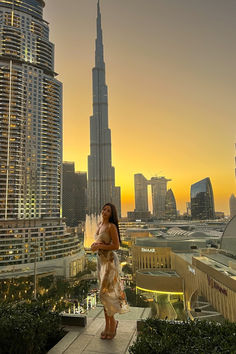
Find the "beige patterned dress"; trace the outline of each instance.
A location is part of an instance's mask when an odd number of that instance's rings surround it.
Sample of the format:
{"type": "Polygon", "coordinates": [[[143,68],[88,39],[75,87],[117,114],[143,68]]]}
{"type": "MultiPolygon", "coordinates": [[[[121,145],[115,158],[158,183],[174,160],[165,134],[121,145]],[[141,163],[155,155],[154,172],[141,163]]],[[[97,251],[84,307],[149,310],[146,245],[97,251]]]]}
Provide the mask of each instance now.
{"type": "MultiPolygon", "coordinates": [[[[120,280],[119,273],[119,261],[117,255],[114,251],[110,250],[98,250],[97,265],[99,285],[100,287],[100,299],[103,305],[108,316],[112,316],[116,313],[125,313],[129,311],[129,307],[127,303],[125,294],[120,280]]],[[[96,238],[96,242],[107,244],[111,244],[111,238],[108,232],[106,231],[95,236],[96,238]]]]}

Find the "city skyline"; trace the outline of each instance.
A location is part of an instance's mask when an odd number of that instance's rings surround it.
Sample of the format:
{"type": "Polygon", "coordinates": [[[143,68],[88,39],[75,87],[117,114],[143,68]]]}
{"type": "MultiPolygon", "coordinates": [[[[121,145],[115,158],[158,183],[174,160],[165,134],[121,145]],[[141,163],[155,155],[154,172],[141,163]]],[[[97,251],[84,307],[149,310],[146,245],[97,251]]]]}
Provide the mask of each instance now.
{"type": "MultiPolygon", "coordinates": [[[[109,87],[109,121],[112,134],[113,149],[112,154],[113,164],[116,168],[116,184],[121,186],[122,194],[122,214],[134,209],[134,190],[133,177],[135,173],[142,173],[148,178],[155,175],[173,179],[169,186],[175,194],[178,209],[182,212],[186,210],[186,202],[190,200],[190,187],[194,182],[210,176],[215,198],[216,211],[224,211],[229,214],[228,199],[235,190],[234,169],[235,116],[234,91],[234,65],[236,54],[234,41],[236,4],[230,0],[226,4],[218,0],[200,1],[196,2],[183,0],[178,0],[178,8],[170,1],[151,0],[144,2],[140,0],[128,1],[101,0],[100,4],[103,18],[104,41],[107,70],[107,83],[109,87]]],[[[70,0],[70,8],[61,0],[57,0],[57,8],[52,0],[47,0],[44,10],[45,18],[52,24],[51,41],[56,43],[56,71],[60,72],[59,79],[64,85],[64,161],[75,161],[77,170],[87,170],[87,156],[89,152],[89,117],[92,111],[91,98],[91,69],[93,61],[96,9],[96,1],[70,0]],[[70,20],[67,25],[65,12],[70,20]]]]}

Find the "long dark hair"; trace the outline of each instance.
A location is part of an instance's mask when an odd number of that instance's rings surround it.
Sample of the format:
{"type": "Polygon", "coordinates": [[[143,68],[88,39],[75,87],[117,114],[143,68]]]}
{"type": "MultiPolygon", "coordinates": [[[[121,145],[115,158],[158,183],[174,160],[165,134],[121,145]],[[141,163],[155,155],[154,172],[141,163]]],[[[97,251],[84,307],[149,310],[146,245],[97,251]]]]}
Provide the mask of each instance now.
{"type": "Polygon", "coordinates": [[[118,218],[116,206],[111,203],[106,203],[103,207],[102,209],[104,209],[105,206],[110,206],[111,210],[111,215],[109,219],[109,222],[115,225],[117,229],[120,245],[121,245],[121,240],[119,227],[118,222],[118,218]]]}

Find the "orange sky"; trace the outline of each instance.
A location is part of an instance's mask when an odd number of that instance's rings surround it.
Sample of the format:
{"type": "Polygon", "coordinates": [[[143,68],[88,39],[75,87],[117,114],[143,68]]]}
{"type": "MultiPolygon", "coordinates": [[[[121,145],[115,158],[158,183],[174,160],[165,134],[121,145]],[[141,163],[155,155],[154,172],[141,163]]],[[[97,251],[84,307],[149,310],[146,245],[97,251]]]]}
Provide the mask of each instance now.
{"type": "MultiPolygon", "coordinates": [[[[134,209],[134,173],[143,173],[147,179],[157,175],[172,179],[168,185],[174,192],[178,208],[182,213],[186,209],[185,205],[189,198],[191,184],[210,176],[214,192],[216,211],[223,211],[229,214],[228,199],[235,190],[234,167],[235,118],[236,110],[235,98],[236,80],[236,47],[235,43],[236,23],[236,4],[234,0],[200,0],[196,1],[186,0],[101,0],[102,21],[109,104],[109,124],[112,134],[112,147],[113,165],[116,171],[116,185],[121,185],[122,195],[122,214],[134,209]]],[[[43,16],[50,24],[50,39],[55,45],[55,71],[59,73],[58,79],[63,82],[64,110],[64,161],[75,161],[77,170],[86,171],[89,152],[89,117],[92,113],[92,68],[94,64],[94,54],[96,30],[96,0],[47,0],[43,16]]]]}

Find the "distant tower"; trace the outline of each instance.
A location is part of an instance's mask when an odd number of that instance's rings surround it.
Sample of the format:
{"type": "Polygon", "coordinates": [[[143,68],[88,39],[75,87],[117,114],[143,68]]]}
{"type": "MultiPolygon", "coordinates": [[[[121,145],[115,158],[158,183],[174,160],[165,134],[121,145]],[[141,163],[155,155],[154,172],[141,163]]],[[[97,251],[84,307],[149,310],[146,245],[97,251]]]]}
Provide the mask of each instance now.
{"type": "MultiPolygon", "coordinates": [[[[146,218],[146,217],[150,217],[148,209],[148,185],[151,185],[153,213],[153,217],[159,219],[165,219],[166,206],[167,182],[172,180],[162,177],[152,177],[149,181],[141,174],[134,174],[135,196],[135,213],[141,215],[146,218]]],[[[173,192],[169,192],[168,203],[175,203],[173,192]]],[[[175,211],[176,209],[176,203],[175,205],[175,211]]]]}
{"type": "Polygon", "coordinates": [[[186,214],[189,216],[191,216],[191,202],[186,202],[186,214]]]}
{"type": "Polygon", "coordinates": [[[108,108],[107,87],[105,79],[105,65],[103,55],[103,44],[101,22],[101,15],[99,1],[97,2],[97,33],[95,59],[95,66],[93,69],[93,116],[90,117],[90,154],[88,157],[88,214],[100,214],[102,206],[107,202],[111,202],[115,204],[120,216],[120,188],[115,186],[115,171],[113,166],[112,168],[111,145],[111,132],[108,126],[108,108]]]}
{"type": "Polygon", "coordinates": [[[148,193],[147,189],[148,183],[147,179],[141,174],[135,174],[134,176],[135,196],[135,211],[142,212],[147,212],[148,210],[148,193]]]}
{"type": "Polygon", "coordinates": [[[230,216],[231,218],[235,216],[236,214],[236,198],[234,194],[232,194],[229,200],[230,214],[230,216]]]}
{"type": "Polygon", "coordinates": [[[165,218],[165,206],[167,187],[167,182],[172,180],[163,177],[152,177],[150,181],[148,182],[151,184],[152,194],[153,214],[153,216],[159,219],[161,219],[165,218]]]}
{"type": "Polygon", "coordinates": [[[75,219],[77,223],[83,221],[85,221],[87,208],[87,173],[85,172],[75,172],[75,219]]]}
{"type": "Polygon", "coordinates": [[[77,226],[80,221],[85,221],[86,212],[87,204],[87,172],[75,172],[74,162],[63,162],[63,172],[62,205],[62,214],[65,219],[68,226],[77,226]]]}
{"type": "Polygon", "coordinates": [[[165,205],[165,218],[170,219],[176,219],[177,215],[176,202],[172,189],[169,189],[166,194],[165,205]]]}
{"type": "Polygon", "coordinates": [[[196,183],[191,186],[191,211],[192,219],[214,219],[215,217],[214,200],[212,187],[209,176],[206,178],[196,183]]]}

